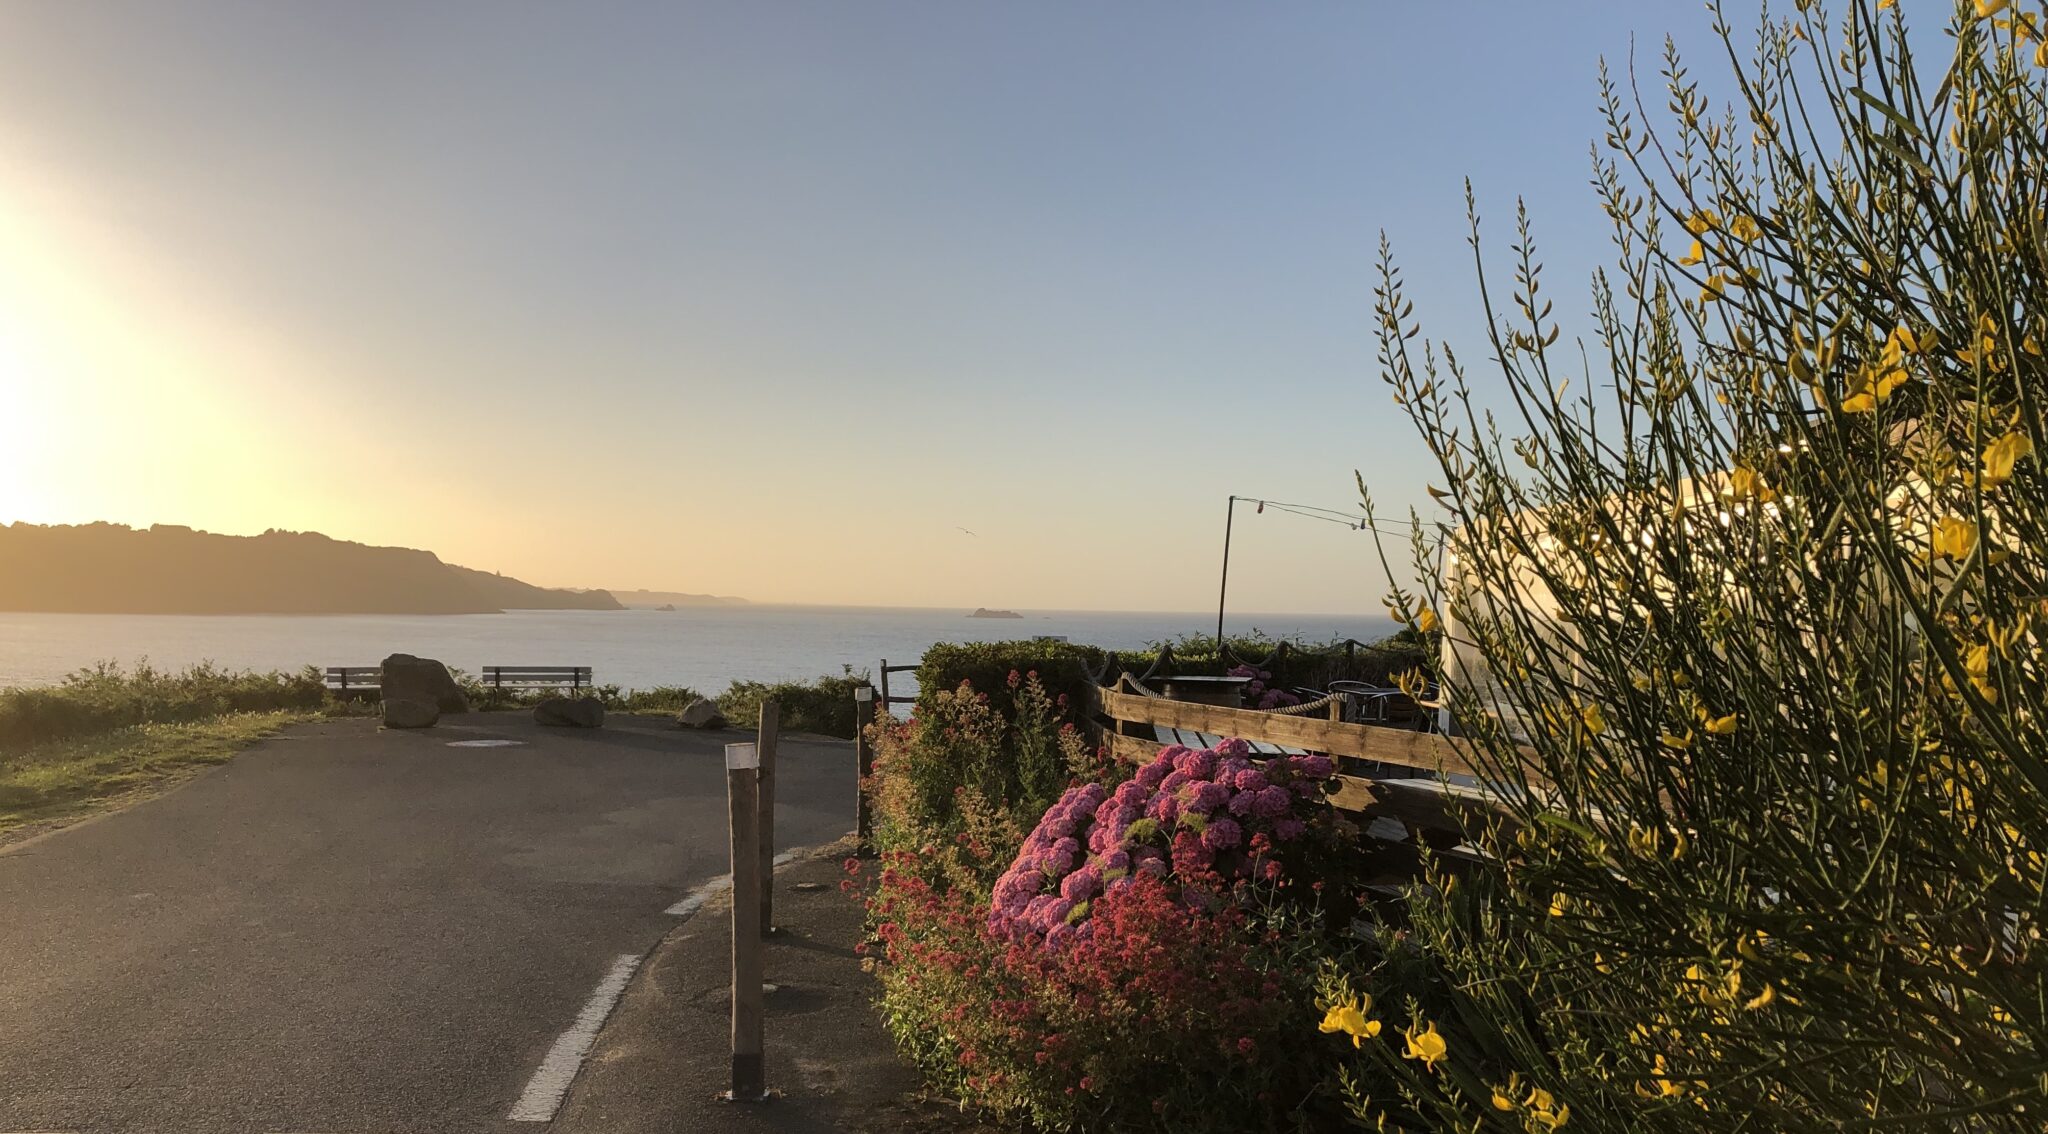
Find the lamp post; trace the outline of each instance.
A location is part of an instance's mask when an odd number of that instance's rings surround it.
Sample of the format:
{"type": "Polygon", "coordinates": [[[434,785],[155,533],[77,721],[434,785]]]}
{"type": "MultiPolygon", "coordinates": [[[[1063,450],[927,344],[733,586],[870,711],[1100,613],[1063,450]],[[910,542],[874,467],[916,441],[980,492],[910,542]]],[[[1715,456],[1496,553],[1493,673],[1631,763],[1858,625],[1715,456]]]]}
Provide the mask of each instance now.
{"type": "Polygon", "coordinates": [[[1222,654],[1224,639],[1224,614],[1227,595],[1228,570],[1232,525],[1234,518],[1234,505],[1237,497],[1232,495],[1227,498],[1225,539],[1223,551],[1216,638],[1219,658],[1222,654]]]}

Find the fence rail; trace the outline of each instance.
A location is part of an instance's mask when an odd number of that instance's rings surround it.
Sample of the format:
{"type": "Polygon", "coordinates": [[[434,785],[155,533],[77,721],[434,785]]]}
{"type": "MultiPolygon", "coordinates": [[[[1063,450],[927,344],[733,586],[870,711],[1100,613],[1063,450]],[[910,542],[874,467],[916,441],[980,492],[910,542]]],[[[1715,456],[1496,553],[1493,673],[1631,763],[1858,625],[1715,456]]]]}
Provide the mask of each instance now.
{"type": "Polygon", "coordinates": [[[1166,743],[1155,739],[1157,729],[1178,729],[1321,752],[1339,759],[1340,770],[1329,798],[1337,808],[1370,820],[1384,818],[1398,821],[1411,836],[1439,847],[1455,844],[1470,823],[1504,819],[1500,794],[1489,787],[1448,782],[1444,775],[1477,776],[1477,766],[1469,740],[1401,729],[1179,701],[1125,691],[1134,680],[1126,673],[1113,686],[1090,690],[1087,707],[1099,731],[1099,740],[1116,759],[1137,763],[1150,761],[1166,743]],[[1343,770],[1345,760],[1368,761],[1423,773],[1411,776],[1368,775],[1343,770]]]}
{"type": "Polygon", "coordinates": [[[893,673],[914,672],[919,668],[919,664],[891,665],[883,658],[879,667],[880,701],[885,706],[895,704],[914,704],[917,698],[913,696],[891,696],[889,676],[893,673]]]}

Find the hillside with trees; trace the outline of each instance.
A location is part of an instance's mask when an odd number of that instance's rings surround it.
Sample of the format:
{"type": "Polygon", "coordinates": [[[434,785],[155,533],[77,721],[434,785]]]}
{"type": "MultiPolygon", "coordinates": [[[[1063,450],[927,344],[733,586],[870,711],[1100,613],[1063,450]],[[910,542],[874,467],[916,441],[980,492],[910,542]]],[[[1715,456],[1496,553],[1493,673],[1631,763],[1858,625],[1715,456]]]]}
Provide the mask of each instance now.
{"type": "Polygon", "coordinates": [[[447,564],[430,551],[339,541],[318,533],[274,530],[250,537],[213,534],[175,525],[155,525],[145,530],[109,523],[46,526],[18,523],[0,526],[0,610],[87,613],[368,613],[423,614],[495,613],[510,609],[622,609],[609,592],[541,588],[509,577],[447,564]]]}

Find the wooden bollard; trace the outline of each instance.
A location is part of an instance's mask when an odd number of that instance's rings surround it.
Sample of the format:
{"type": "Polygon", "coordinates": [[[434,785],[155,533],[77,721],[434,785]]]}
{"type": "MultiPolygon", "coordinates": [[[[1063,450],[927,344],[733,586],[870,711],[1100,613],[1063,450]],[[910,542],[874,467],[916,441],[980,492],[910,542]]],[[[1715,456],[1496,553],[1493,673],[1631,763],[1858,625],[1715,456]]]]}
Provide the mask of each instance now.
{"type": "Polygon", "coordinates": [[[874,724],[876,690],[871,686],[863,686],[855,689],[856,711],[856,726],[855,749],[857,774],[856,793],[857,840],[860,848],[865,851],[872,848],[872,818],[864,786],[872,774],[873,752],[867,730],[874,724]]]}
{"type": "Polygon", "coordinates": [[[760,899],[760,925],[762,934],[773,934],[775,925],[773,915],[775,825],[775,775],[776,753],[779,730],[779,701],[765,700],[761,706],[757,733],[757,748],[759,759],[758,783],[760,899]]]}
{"type": "Polygon", "coordinates": [[[763,971],[761,867],[758,784],[759,750],[754,743],[727,744],[726,748],[732,881],[733,885],[731,939],[731,1088],[726,1097],[733,1101],[758,1102],[765,1097],[763,1038],[763,971]]]}

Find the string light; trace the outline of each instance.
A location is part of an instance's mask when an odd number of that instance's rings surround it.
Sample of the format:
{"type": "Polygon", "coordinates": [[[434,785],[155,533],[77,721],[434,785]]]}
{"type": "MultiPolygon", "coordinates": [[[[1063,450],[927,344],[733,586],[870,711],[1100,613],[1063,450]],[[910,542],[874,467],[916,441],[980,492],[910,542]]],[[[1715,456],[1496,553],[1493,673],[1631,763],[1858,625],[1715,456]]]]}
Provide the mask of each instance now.
{"type": "Polygon", "coordinates": [[[1268,506],[1304,518],[1339,524],[1356,531],[1371,530],[1383,535],[1398,537],[1405,537],[1409,532],[1401,529],[1391,529],[1374,524],[1362,515],[1312,505],[1273,501],[1259,498],[1239,497],[1253,502],[1257,505],[1256,514],[1263,514],[1268,506]]]}

